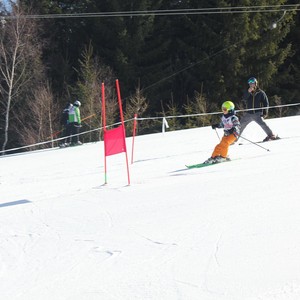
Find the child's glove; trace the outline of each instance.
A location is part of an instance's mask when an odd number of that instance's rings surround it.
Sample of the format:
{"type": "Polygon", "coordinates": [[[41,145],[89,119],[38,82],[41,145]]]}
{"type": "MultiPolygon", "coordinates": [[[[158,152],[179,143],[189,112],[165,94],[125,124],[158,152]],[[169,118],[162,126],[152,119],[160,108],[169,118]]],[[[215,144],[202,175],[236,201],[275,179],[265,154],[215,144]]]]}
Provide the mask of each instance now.
{"type": "Polygon", "coordinates": [[[231,134],[233,134],[237,139],[239,135],[239,134],[236,130],[235,126],[234,128],[233,126],[231,129],[226,131],[225,135],[227,136],[231,134]]]}
{"type": "Polygon", "coordinates": [[[239,133],[235,130],[234,130],[233,134],[237,139],[239,137],[239,133]]]}
{"type": "Polygon", "coordinates": [[[219,128],[219,124],[214,124],[211,126],[212,128],[213,129],[219,128]]]}

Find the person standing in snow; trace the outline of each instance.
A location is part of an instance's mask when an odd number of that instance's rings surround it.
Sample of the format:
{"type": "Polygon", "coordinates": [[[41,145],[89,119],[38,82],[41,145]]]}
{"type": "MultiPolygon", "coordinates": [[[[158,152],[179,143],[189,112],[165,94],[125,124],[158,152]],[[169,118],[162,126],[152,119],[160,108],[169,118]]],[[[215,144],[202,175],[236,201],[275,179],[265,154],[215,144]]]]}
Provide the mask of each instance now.
{"type": "Polygon", "coordinates": [[[240,136],[244,130],[249,123],[253,121],[257,123],[264,131],[268,135],[263,141],[275,140],[277,138],[269,127],[264,120],[267,117],[269,104],[268,98],[265,92],[259,88],[257,79],[254,77],[248,78],[248,83],[249,87],[247,91],[244,93],[242,101],[244,102],[245,106],[248,110],[241,119],[241,125],[240,136]]]}
{"type": "Polygon", "coordinates": [[[70,129],[69,120],[69,112],[71,108],[73,105],[69,102],[68,102],[63,110],[61,118],[61,124],[63,127],[63,135],[65,138],[59,146],[61,147],[65,147],[69,145],[70,141],[71,127],[70,129]]]}
{"type": "Polygon", "coordinates": [[[81,102],[77,100],[73,103],[73,105],[69,111],[69,124],[71,131],[71,146],[79,145],[83,144],[79,141],[79,131],[81,127],[81,122],[80,111],[79,107],[81,106],[81,102]]]}
{"type": "Polygon", "coordinates": [[[235,114],[234,107],[235,109],[234,103],[230,101],[227,101],[222,104],[222,110],[223,114],[221,118],[221,122],[217,124],[212,125],[212,129],[220,128],[224,128],[224,135],[220,141],[220,143],[215,147],[211,157],[204,162],[206,164],[210,164],[222,162],[228,160],[227,156],[229,147],[232,144],[236,141],[239,135],[240,131],[240,123],[238,118],[235,114]]]}

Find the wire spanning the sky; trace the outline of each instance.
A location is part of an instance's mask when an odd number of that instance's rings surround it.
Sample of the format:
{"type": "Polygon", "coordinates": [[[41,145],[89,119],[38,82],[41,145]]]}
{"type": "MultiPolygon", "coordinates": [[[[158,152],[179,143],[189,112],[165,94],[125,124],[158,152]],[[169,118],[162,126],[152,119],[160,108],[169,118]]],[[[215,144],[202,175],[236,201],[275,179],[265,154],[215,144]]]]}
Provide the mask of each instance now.
{"type": "MultiPolygon", "coordinates": [[[[131,17],[158,16],[194,15],[202,15],[225,14],[255,13],[274,13],[279,12],[283,13],[282,17],[278,20],[275,23],[282,19],[283,16],[288,12],[295,12],[300,11],[300,4],[291,4],[287,5],[275,5],[253,6],[245,6],[225,7],[209,8],[183,9],[150,10],[124,11],[106,12],[84,13],[73,13],[51,14],[27,15],[21,17],[33,19],[49,19],[84,18],[96,18],[119,17],[131,17]]],[[[147,90],[165,80],[175,76],[180,73],[189,69],[201,63],[205,60],[209,59],[237,45],[239,43],[236,43],[217,52],[186,67],[175,72],[143,89],[141,90],[143,91],[147,90]]],[[[6,19],[15,18],[15,16],[5,15],[0,17],[3,21],[6,19]]]]}
{"type": "MultiPolygon", "coordinates": [[[[71,18],[76,18],[115,17],[127,17],[150,16],[163,16],[186,15],[198,15],[221,14],[227,14],[250,13],[264,13],[288,11],[300,11],[300,4],[291,4],[289,5],[276,5],[254,6],[243,6],[229,7],[209,8],[187,9],[179,9],[157,10],[149,10],[127,11],[106,12],[86,13],[73,13],[51,14],[27,15],[24,17],[35,19],[44,19],[71,18]]],[[[8,15],[3,18],[9,18],[13,17],[8,15]]]]}

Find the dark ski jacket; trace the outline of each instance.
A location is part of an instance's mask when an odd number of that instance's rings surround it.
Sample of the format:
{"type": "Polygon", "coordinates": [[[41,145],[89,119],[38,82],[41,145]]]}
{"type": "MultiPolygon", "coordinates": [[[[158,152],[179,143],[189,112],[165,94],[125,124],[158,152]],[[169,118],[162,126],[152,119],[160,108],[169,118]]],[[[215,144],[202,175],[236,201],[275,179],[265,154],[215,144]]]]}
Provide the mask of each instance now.
{"type": "Polygon", "coordinates": [[[73,105],[69,103],[68,103],[64,109],[61,116],[61,125],[66,126],[68,125],[69,121],[69,111],[70,109],[73,105]]]}
{"type": "Polygon", "coordinates": [[[253,114],[256,113],[261,113],[262,117],[268,114],[268,109],[260,109],[263,107],[269,107],[269,103],[268,98],[265,92],[258,87],[257,88],[253,93],[249,93],[248,90],[245,92],[242,99],[245,104],[247,109],[256,109],[247,111],[247,113],[253,114]]]}

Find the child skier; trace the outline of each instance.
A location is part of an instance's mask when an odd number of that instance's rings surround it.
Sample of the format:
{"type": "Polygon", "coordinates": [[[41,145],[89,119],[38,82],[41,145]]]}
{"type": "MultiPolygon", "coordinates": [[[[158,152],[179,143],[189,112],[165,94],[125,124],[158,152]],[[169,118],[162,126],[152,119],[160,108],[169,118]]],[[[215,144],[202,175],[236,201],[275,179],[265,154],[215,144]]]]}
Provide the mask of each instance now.
{"type": "Polygon", "coordinates": [[[203,163],[210,164],[222,162],[228,160],[227,155],[229,146],[234,143],[237,139],[239,135],[240,129],[240,123],[238,118],[235,114],[234,107],[235,109],[234,103],[230,101],[227,101],[222,104],[223,115],[219,124],[212,125],[212,129],[220,128],[224,128],[224,135],[219,144],[215,148],[210,158],[203,163]]]}

